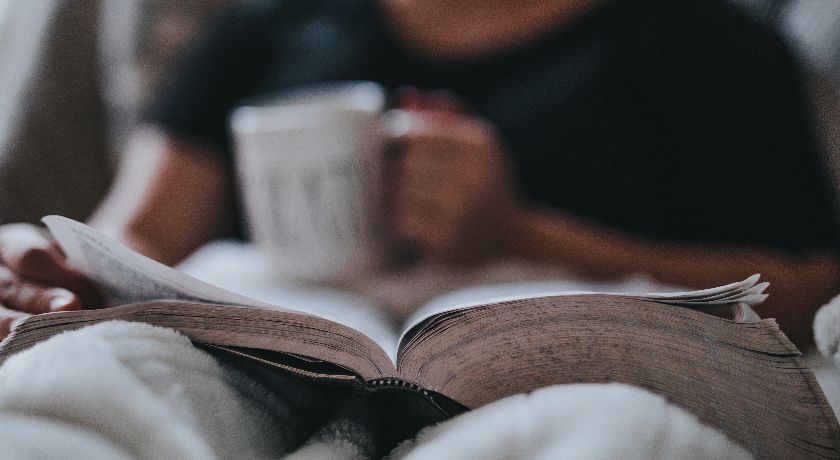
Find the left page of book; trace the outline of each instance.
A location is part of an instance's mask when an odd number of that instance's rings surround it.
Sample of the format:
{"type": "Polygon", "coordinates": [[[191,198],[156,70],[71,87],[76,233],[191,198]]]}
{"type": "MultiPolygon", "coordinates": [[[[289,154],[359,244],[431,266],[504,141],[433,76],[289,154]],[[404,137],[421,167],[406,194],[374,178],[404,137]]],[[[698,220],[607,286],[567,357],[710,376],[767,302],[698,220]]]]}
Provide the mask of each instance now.
{"type": "MultiPolygon", "coordinates": [[[[326,289],[317,290],[268,285],[256,286],[219,283],[228,289],[198,279],[146,257],[88,226],[68,218],[57,216],[48,216],[43,219],[73,266],[102,286],[112,306],[156,300],[171,300],[264,308],[275,310],[300,312],[316,316],[354,329],[370,338],[386,352],[394,363],[396,355],[397,328],[377,313],[377,309],[361,300],[326,289]]],[[[245,251],[237,251],[234,256],[245,258],[247,262],[254,262],[245,251]]],[[[260,267],[260,264],[249,263],[245,265],[260,267]]],[[[252,272],[248,279],[258,279],[252,272]]],[[[218,281],[237,277],[226,276],[218,281]]],[[[214,263],[211,257],[204,263],[214,263]]]]}
{"type": "Polygon", "coordinates": [[[278,307],[210,285],[142,255],[86,225],[61,216],[47,216],[43,220],[72,265],[103,288],[109,302],[113,305],[118,305],[155,300],[173,300],[278,309],[278,307]]]}

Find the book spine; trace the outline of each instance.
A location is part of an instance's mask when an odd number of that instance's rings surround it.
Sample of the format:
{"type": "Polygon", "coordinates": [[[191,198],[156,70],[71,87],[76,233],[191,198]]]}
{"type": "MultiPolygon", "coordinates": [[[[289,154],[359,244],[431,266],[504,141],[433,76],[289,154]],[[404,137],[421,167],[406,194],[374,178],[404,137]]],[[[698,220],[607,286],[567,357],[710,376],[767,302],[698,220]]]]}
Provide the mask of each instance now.
{"type": "Polygon", "coordinates": [[[419,384],[393,377],[385,377],[365,382],[365,390],[371,392],[385,392],[388,390],[402,390],[415,395],[426,401],[429,405],[437,414],[445,419],[464,412],[468,410],[465,406],[451,399],[436,392],[428,390],[419,384]]]}
{"type": "Polygon", "coordinates": [[[373,380],[368,382],[369,387],[374,390],[378,388],[403,388],[421,393],[425,397],[432,398],[430,392],[418,384],[395,378],[385,378],[373,380]]]}

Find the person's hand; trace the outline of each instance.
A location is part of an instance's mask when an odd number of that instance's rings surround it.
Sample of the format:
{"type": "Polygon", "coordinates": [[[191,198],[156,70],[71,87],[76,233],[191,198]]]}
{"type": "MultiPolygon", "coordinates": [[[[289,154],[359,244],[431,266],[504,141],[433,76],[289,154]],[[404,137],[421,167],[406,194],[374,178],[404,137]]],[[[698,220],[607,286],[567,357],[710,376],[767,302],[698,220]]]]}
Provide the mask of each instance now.
{"type": "Polygon", "coordinates": [[[389,196],[392,223],[398,236],[416,244],[425,255],[448,262],[464,263],[475,262],[504,253],[520,208],[503,144],[493,127],[487,123],[463,112],[451,98],[434,97],[403,106],[401,128],[396,134],[389,196]]]}
{"type": "Polygon", "coordinates": [[[61,250],[36,227],[25,224],[9,224],[0,226],[0,339],[4,338],[13,328],[17,321],[34,314],[81,309],[87,307],[102,307],[102,293],[95,284],[70,266],[61,250]]]}

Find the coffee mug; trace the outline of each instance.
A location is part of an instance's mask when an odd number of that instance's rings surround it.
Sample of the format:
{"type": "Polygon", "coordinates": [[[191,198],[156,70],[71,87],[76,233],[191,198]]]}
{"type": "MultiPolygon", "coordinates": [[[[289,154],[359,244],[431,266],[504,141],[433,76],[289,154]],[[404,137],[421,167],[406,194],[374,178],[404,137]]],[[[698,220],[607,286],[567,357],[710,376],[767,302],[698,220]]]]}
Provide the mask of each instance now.
{"type": "Polygon", "coordinates": [[[299,89],[289,93],[247,101],[233,111],[230,120],[245,212],[253,241],[267,252],[277,273],[286,278],[319,281],[339,281],[356,277],[382,266],[387,260],[392,241],[384,221],[383,152],[386,135],[382,114],[386,104],[386,91],[381,85],[370,82],[346,82],[299,89]]]}

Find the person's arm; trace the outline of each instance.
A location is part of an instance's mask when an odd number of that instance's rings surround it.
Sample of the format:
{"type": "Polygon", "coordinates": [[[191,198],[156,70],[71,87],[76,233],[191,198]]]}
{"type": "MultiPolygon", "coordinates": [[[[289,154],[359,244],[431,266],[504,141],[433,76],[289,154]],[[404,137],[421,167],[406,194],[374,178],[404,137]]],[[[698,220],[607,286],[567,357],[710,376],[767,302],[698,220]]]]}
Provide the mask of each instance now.
{"type": "Polygon", "coordinates": [[[231,177],[222,156],[212,148],[188,143],[152,130],[146,130],[132,149],[110,194],[91,220],[90,224],[115,237],[143,254],[169,265],[177,263],[200,246],[212,240],[232,233],[235,220],[231,177]]]}
{"type": "Polygon", "coordinates": [[[391,184],[392,220],[398,235],[416,244],[427,257],[451,263],[473,263],[496,257],[512,257],[540,263],[557,263],[591,277],[610,278],[639,273],[649,275],[661,282],[693,288],[706,288],[741,280],[757,272],[771,284],[769,300],[757,308],[763,316],[776,318],[786,334],[799,346],[811,344],[811,324],[816,309],[840,291],[840,260],[829,252],[796,253],[767,246],[692,244],[639,237],[559,210],[538,208],[519,196],[505,157],[504,146],[492,126],[450,108],[438,109],[449,104],[434,102],[429,110],[418,110],[406,117],[407,127],[395,141],[399,149],[391,184]]]}
{"type": "MultiPolygon", "coordinates": [[[[261,4],[252,8],[236,7],[224,16],[167,77],[155,104],[145,114],[145,121],[170,133],[178,133],[178,138],[164,136],[153,130],[143,131],[131,150],[107,199],[90,223],[139,251],[166,264],[176,263],[202,244],[227,233],[234,223],[227,159],[227,114],[235,102],[253,93],[266,70],[277,58],[271,45],[275,17],[261,4]],[[196,140],[192,144],[182,139],[196,140]]],[[[105,306],[95,284],[76,272],[53,242],[36,227],[28,225],[0,226],[0,339],[7,334],[15,321],[30,314],[105,306]]]]}
{"type": "Polygon", "coordinates": [[[754,273],[761,273],[763,281],[771,282],[768,300],[756,308],[762,316],[776,318],[783,331],[799,346],[808,346],[813,339],[812,322],[816,310],[840,291],[840,260],[834,255],[827,252],[815,252],[807,254],[793,254],[769,248],[734,246],[695,245],[640,238],[555,211],[532,209],[521,209],[516,217],[508,245],[512,254],[530,260],[545,262],[562,261],[594,277],[612,277],[644,272],[661,282],[695,288],[711,287],[743,279],[754,273]]]}
{"type": "MultiPolygon", "coordinates": [[[[145,131],[141,144],[143,149],[132,152],[110,194],[91,223],[142,253],[167,264],[175,264],[202,244],[226,234],[234,222],[230,179],[223,160],[210,150],[145,131]]],[[[6,336],[17,321],[33,314],[101,307],[105,306],[99,288],[70,265],[59,248],[38,227],[22,224],[0,225],[0,339],[6,336]]]]}

